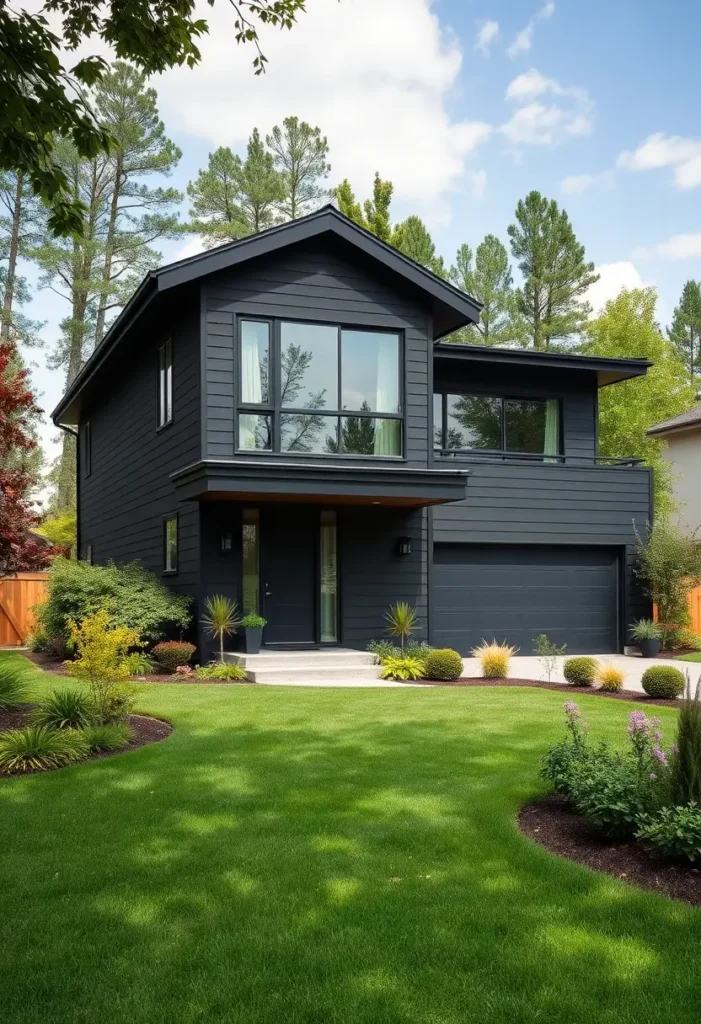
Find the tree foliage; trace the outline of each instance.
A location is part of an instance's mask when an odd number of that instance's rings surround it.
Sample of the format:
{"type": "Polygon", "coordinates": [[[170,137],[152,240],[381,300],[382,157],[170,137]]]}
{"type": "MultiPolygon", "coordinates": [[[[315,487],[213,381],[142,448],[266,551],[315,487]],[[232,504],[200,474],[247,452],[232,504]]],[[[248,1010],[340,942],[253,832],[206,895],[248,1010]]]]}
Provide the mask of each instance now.
{"type": "Polygon", "coordinates": [[[383,181],[376,171],[373,183],[372,197],[360,205],[347,178],[332,191],[340,212],[366,230],[370,231],[383,241],[391,242],[392,228],[390,217],[390,209],[393,192],[393,184],[389,181],[383,181]]]}
{"type": "Polygon", "coordinates": [[[694,387],[672,343],[661,334],[656,322],[656,291],[651,288],[622,291],[617,298],[608,302],[602,314],[588,324],[586,339],[582,347],[583,354],[648,359],[653,363],[645,376],[601,389],[599,393],[599,452],[602,456],[619,457],[640,456],[653,469],[655,477],[655,509],[658,516],[665,516],[672,510],[671,481],[668,465],[661,456],[667,442],[658,437],[648,437],[645,432],[653,424],[681,413],[694,405],[694,387]]]}
{"type": "Polygon", "coordinates": [[[266,144],[273,157],[274,165],[282,180],[283,198],[278,201],[277,207],[284,220],[293,220],[310,212],[328,193],[321,183],[331,171],[331,166],[327,161],[329,149],[327,140],[318,127],[314,127],[294,116],[284,118],[282,128],[274,126],[270,135],[266,135],[266,144]]]}
{"type": "Polygon", "coordinates": [[[455,265],[450,268],[449,278],[451,283],[482,303],[483,307],[478,324],[460,330],[445,340],[491,345],[506,345],[525,341],[526,325],[518,309],[517,295],[513,287],[513,278],[507,250],[497,237],[490,234],[478,245],[473,258],[473,250],[465,243],[458,249],[455,265]]]}
{"type": "MultiPolygon", "coordinates": [[[[46,0],[43,11],[35,14],[0,3],[0,95],[0,169],[27,175],[32,189],[49,207],[49,229],[61,235],[82,234],[87,209],[71,186],[70,179],[55,153],[58,138],[68,139],[81,159],[93,160],[107,153],[111,143],[110,132],[93,113],[86,93],[107,73],[108,65],[102,56],[88,55],[66,68],[64,55],[93,40],[112,47],[119,59],[127,60],[147,75],[184,65],[192,67],[202,59],[197,41],[209,30],[206,19],[196,17],[195,0],[109,0],[46,0]],[[50,28],[44,12],[59,15],[61,22],[60,34],[50,28]]],[[[258,24],[291,29],[306,0],[228,0],[234,15],[234,38],[237,43],[252,43],[257,52],[253,62],[256,75],[265,70],[266,58],[259,46],[258,24]]]]}
{"type": "Polygon", "coordinates": [[[684,285],[680,301],[674,310],[672,323],[668,331],[668,335],[692,379],[701,374],[701,283],[689,279],[684,285]]]}
{"type": "Polygon", "coordinates": [[[417,215],[411,215],[395,227],[390,238],[391,244],[405,255],[429,269],[438,276],[446,278],[446,270],[443,258],[436,253],[435,243],[422,220],[417,215]]]}
{"type": "Polygon", "coordinates": [[[636,573],[641,580],[650,599],[657,606],[659,619],[662,624],[684,626],[688,620],[688,593],[701,584],[701,547],[696,538],[683,535],[668,522],[659,519],[645,535],[637,533],[637,554],[636,573]]]}
{"type": "Polygon", "coordinates": [[[526,322],[530,344],[536,349],[548,349],[557,341],[571,338],[584,332],[591,309],[585,299],[587,289],[598,279],[593,263],[585,261],[585,247],[578,242],[566,212],[553,200],[548,200],[535,190],[517,203],[514,223],[508,229],[513,256],[517,261],[525,282],[517,293],[519,310],[526,322]]]}

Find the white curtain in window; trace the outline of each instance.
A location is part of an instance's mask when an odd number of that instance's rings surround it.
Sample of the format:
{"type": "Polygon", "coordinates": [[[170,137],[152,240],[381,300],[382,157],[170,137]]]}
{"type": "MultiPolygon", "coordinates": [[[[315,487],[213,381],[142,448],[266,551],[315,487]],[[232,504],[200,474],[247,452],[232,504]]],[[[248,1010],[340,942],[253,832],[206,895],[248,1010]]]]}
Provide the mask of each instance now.
{"type": "MultiPolygon", "coordinates": [[[[374,411],[395,413],[399,412],[398,345],[397,335],[377,335],[377,368],[376,403],[374,411]]],[[[400,455],[400,450],[398,441],[400,424],[397,420],[375,420],[374,455],[400,455]]]]}
{"type": "MultiPolygon", "coordinates": [[[[560,429],[559,424],[559,401],[556,399],[547,399],[546,404],[545,431],[544,444],[544,456],[557,456],[559,452],[560,429]]],[[[559,461],[555,458],[547,458],[543,461],[550,462],[554,462],[559,461]]]]}
{"type": "MultiPolygon", "coordinates": [[[[244,323],[241,338],[241,400],[247,404],[260,404],[262,400],[260,354],[257,335],[255,328],[247,330],[244,323]]],[[[242,415],[239,419],[239,447],[243,449],[253,449],[257,448],[255,429],[258,422],[257,418],[253,416],[242,415]]]]}

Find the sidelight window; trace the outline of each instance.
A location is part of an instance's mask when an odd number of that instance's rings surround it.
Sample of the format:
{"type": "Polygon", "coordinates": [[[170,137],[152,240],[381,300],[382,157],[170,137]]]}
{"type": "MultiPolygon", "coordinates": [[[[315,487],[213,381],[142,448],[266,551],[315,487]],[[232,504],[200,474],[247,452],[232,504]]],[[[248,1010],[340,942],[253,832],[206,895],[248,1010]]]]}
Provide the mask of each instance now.
{"type": "Polygon", "coordinates": [[[259,535],[259,509],[242,509],[242,564],[243,573],[242,588],[242,605],[244,614],[259,614],[260,606],[259,535]]]}
{"type": "Polygon", "coordinates": [[[335,511],[322,511],[320,533],[320,616],[321,620],[320,637],[322,643],[332,643],[338,641],[338,564],[337,519],[335,511]]]}

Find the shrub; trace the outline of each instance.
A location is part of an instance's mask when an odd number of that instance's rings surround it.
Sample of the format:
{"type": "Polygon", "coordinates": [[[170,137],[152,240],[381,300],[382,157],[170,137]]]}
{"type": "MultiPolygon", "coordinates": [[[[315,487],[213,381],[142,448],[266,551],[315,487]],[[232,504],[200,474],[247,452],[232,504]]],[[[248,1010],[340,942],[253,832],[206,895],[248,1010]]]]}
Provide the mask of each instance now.
{"type": "Polygon", "coordinates": [[[684,699],[678,715],[678,725],[674,756],[672,766],[672,786],[673,798],[678,804],[683,805],[693,802],[701,807],[701,678],[697,683],[694,693],[692,695],[690,677],[687,673],[684,699]]]}
{"type": "Polygon", "coordinates": [[[630,635],[632,640],[637,643],[643,640],[661,640],[663,636],[663,631],[660,625],[652,620],[648,619],[640,619],[634,623],[630,630],[630,635]]]}
{"type": "Polygon", "coordinates": [[[412,656],[399,654],[394,656],[388,657],[383,663],[383,667],[379,678],[400,681],[415,680],[424,677],[425,667],[424,662],[420,659],[412,656]]]}
{"type": "Polygon", "coordinates": [[[70,638],[78,654],[77,660],[66,663],[71,673],[88,684],[96,710],[96,721],[111,721],[115,699],[113,691],[118,683],[129,677],[124,664],[129,648],[140,643],[137,631],[122,625],[113,625],[109,612],[104,608],[94,614],[86,616],[80,623],[70,622],[70,638]]]}
{"type": "Polygon", "coordinates": [[[383,664],[386,659],[397,655],[397,649],[391,641],[382,639],[384,640],[372,640],[367,646],[367,651],[374,654],[378,664],[383,664]]]}
{"type": "Polygon", "coordinates": [[[518,648],[510,646],[505,642],[498,645],[494,639],[490,645],[484,639],[481,645],[471,651],[471,655],[480,660],[483,677],[488,678],[504,678],[508,677],[510,661],[511,657],[518,652],[518,648]]]}
{"type": "Polygon", "coordinates": [[[70,636],[69,621],[79,621],[104,607],[109,607],[116,625],[129,627],[146,640],[159,640],[170,627],[186,628],[189,624],[188,599],[174,594],[165,587],[159,577],[146,571],[136,563],[121,565],[111,563],[101,566],[60,558],[53,560],[49,575],[47,601],[38,608],[39,629],[52,639],[60,637],[66,643],[70,636]]]}
{"type": "Polygon", "coordinates": [[[224,637],[235,633],[240,622],[237,603],[224,595],[215,595],[205,599],[205,611],[202,617],[202,623],[205,629],[210,635],[219,640],[220,656],[220,661],[224,662],[224,637]]]}
{"type": "Polygon", "coordinates": [[[142,651],[131,652],[124,660],[123,667],[129,676],[142,676],[152,673],[154,669],[154,660],[142,651]]]}
{"type": "Polygon", "coordinates": [[[241,627],[246,628],[264,628],[268,621],[262,616],[255,614],[248,614],[243,616],[240,622],[241,627]]]}
{"type": "Polygon", "coordinates": [[[394,605],[390,605],[385,617],[388,624],[387,631],[390,635],[399,637],[402,651],[406,642],[416,630],[417,622],[417,609],[406,602],[398,602],[394,605]]]}
{"type": "Polygon", "coordinates": [[[425,678],[436,680],[454,680],[459,678],[463,671],[463,659],[457,652],[451,649],[437,649],[429,652],[425,659],[425,678]]]}
{"type": "Polygon", "coordinates": [[[84,731],[85,740],[91,752],[104,752],[123,748],[134,738],[134,732],[128,725],[119,723],[110,723],[108,724],[97,724],[88,726],[84,731]]]}
{"type": "Polygon", "coordinates": [[[27,635],[25,642],[27,649],[33,653],[39,653],[48,651],[50,647],[50,640],[46,633],[39,629],[27,635]]]}
{"type": "Polygon", "coordinates": [[[245,669],[240,664],[232,662],[213,661],[209,665],[196,668],[195,673],[196,677],[200,679],[211,679],[235,681],[242,681],[247,679],[247,674],[245,669]]]}
{"type": "Polygon", "coordinates": [[[551,681],[552,675],[557,670],[557,659],[565,655],[567,650],[567,645],[565,644],[559,647],[544,634],[541,634],[533,640],[536,653],[540,661],[549,683],[551,681]]]}
{"type": "Polygon", "coordinates": [[[193,668],[189,665],[180,665],[175,670],[176,674],[183,676],[190,676],[194,674],[193,668]]]}
{"type": "Polygon", "coordinates": [[[605,692],[618,692],[622,690],[625,678],[625,674],[623,670],[613,665],[605,665],[600,668],[598,678],[600,689],[605,692]]]}
{"type": "Polygon", "coordinates": [[[18,774],[36,770],[50,770],[70,764],[87,756],[89,749],[82,732],[70,730],[54,730],[42,725],[33,725],[20,729],[0,734],[0,772],[18,774]]]}
{"type": "Polygon", "coordinates": [[[673,666],[652,666],[645,671],[641,680],[643,689],[650,697],[670,699],[677,697],[684,691],[685,679],[681,671],[673,666]]]}
{"type": "Polygon", "coordinates": [[[694,801],[686,805],[661,808],[656,815],[643,816],[635,837],[660,847],[667,856],[686,858],[692,862],[701,859],[701,808],[694,801]]]}
{"type": "Polygon", "coordinates": [[[410,639],[406,644],[404,650],[405,654],[425,660],[429,653],[435,649],[425,641],[410,639]]]}
{"type": "Polygon", "coordinates": [[[41,701],[32,716],[32,721],[38,725],[42,725],[55,729],[83,729],[95,719],[96,711],[93,701],[87,694],[75,689],[66,689],[55,691],[41,701]]]}
{"type": "Polygon", "coordinates": [[[602,744],[598,749],[596,755],[574,767],[570,780],[571,799],[576,809],[596,826],[609,835],[624,836],[635,833],[639,818],[647,811],[646,790],[640,785],[636,774],[620,754],[611,752],[602,744]]]}
{"type": "MultiPolygon", "coordinates": [[[[637,533],[637,558],[636,573],[642,580],[648,596],[657,607],[661,623],[679,627],[689,626],[688,593],[701,584],[701,547],[695,536],[684,536],[667,521],[658,520],[644,541],[637,533]]],[[[665,630],[662,640],[663,647],[669,646],[674,642],[671,634],[665,630]]]]}
{"type": "Polygon", "coordinates": [[[134,686],[126,683],[111,685],[105,694],[100,707],[99,719],[102,724],[121,723],[126,722],[136,703],[138,691],[134,686]]]}
{"type": "Polygon", "coordinates": [[[595,658],[587,656],[571,657],[565,661],[563,669],[563,675],[567,682],[576,686],[591,686],[595,681],[599,673],[599,665],[595,658]]]}
{"type": "Polygon", "coordinates": [[[695,651],[701,651],[701,636],[690,629],[683,628],[679,630],[677,638],[678,642],[677,647],[695,651]]]}
{"type": "Polygon", "coordinates": [[[167,641],[159,643],[155,646],[152,653],[159,665],[167,672],[173,672],[180,666],[187,665],[195,652],[196,648],[193,644],[182,641],[167,641]]]}
{"type": "Polygon", "coordinates": [[[26,700],[26,683],[25,676],[20,668],[0,662],[0,710],[8,710],[21,706],[26,700]]]}
{"type": "Polygon", "coordinates": [[[557,791],[570,797],[572,773],[575,766],[589,758],[590,754],[586,739],[586,732],[578,706],[572,701],[566,701],[564,707],[568,737],[549,748],[541,762],[540,774],[557,791]]]}

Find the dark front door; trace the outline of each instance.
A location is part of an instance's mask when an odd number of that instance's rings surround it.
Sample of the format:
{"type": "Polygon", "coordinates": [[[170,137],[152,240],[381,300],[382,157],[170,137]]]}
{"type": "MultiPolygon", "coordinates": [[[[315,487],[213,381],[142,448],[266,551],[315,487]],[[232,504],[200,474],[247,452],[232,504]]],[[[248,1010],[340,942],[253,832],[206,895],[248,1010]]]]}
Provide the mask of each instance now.
{"type": "Polygon", "coordinates": [[[316,558],[318,542],[319,512],[314,506],[279,504],[261,508],[261,551],[262,613],[267,620],[264,635],[264,644],[314,644],[317,638],[316,583],[317,573],[316,558]]]}

